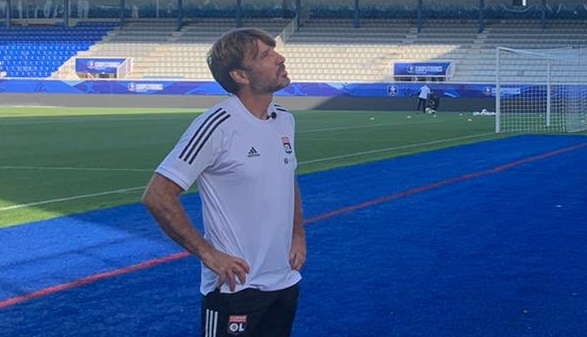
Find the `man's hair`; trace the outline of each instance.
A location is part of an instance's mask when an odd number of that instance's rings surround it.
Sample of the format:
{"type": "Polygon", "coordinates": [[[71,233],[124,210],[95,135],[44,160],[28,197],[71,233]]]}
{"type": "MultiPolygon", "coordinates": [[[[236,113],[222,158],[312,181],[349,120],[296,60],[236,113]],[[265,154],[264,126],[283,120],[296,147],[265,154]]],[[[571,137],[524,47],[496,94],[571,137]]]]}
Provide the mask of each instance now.
{"type": "Polygon", "coordinates": [[[215,80],[227,91],[234,94],[239,91],[239,86],[230,75],[230,72],[236,69],[244,69],[243,61],[248,57],[255,58],[258,52],[258,40],[269,46],[275,47],[276,43],[273,37],[266,32],[256,28],[241,28],[234,29],[226,33],[214,43],[207,55],[207,60],[208,66],[215,80]]]}

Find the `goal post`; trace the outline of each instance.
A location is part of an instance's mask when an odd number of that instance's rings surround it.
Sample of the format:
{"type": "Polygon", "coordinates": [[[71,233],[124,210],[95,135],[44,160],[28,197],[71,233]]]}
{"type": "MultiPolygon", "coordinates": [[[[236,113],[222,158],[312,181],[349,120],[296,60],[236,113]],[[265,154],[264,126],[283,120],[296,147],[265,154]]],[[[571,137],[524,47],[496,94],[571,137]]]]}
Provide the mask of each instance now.
{"type": "Polygon", "coordinates": [[[552,133],[575,132],[587,130],[587,49],[583,47],[575,47],[551,49],[536,49],[528,50],[500,47],[496,47],[496,78],[495,95],[496,111],[495,128],[496,132],[539,133],[552,133]]]}

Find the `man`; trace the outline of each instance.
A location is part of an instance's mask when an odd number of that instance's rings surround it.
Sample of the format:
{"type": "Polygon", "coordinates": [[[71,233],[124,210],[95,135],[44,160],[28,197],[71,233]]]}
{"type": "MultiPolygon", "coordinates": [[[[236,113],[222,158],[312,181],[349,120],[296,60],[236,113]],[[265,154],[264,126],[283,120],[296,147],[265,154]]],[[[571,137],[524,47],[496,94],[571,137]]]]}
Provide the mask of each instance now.
{"type": "Polygon", "coordinates": [[[77,17],[80,18],[88,18],[89,10],[89,0],[78,0],[77,5],[77,17]]]}
{"type": "Polygon", "coordinates": [[[428,96],[431,91],[427,84],[423,84],[420,88],[420,90],[418,96],[418,102],[416,110],[425,113],[425,112],[428,96]]]}
{"type": "Polygon", "coordinates": [[[294,116],[273,102],[273,93],[289,85],[290,81],[284,65],[285,58],[274,50],[275,40],[264,31],[249,28],[232,30],[215,42],[208,54],[207,61],[214,78],[222,87],[233,95],[195,119],[172,150],[156,170],[143,196],[143,201],[166,234],[201,260],[202,336],[209,337],[233,336],[258,337],[273,337],[290,336],[298,301],[300,272],[306,257],[305,231],[303,226],[300,191],[294,174],[297,164],[294,143],[294,116]],[[178,197],[196,181],[203,206],[204,237],[195,229],[183,208],[178,197]]]}
{"type": "Polygon", "coordinates": [[[44,18],[50,18],[52,7],[52,0],[46,0],[46,1],[43,8],[43,12],[44,18]]]}
{"type": "Polygon", "coordinates": [[[435,92],[433,91],[432,90],[428,96],[428,100],[426,110],[425,108],[426,113],[431,114],[436,114],[437,111],[439,106],[440,99],[439,95],[435,92]]]}

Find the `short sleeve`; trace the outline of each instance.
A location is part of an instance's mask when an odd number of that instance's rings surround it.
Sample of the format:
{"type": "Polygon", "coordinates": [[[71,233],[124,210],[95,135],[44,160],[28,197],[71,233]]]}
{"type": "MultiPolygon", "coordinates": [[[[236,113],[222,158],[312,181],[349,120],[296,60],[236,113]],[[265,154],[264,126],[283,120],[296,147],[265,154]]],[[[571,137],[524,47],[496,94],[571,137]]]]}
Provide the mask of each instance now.
{"type": "Polygon", "coordinates": [[[213,164],[220,150],[223,137],[223,132],[219,127],[222,121],[226,120],[229,116],[215,115],[203,115],[196,119],[184,133],[171,151],[157,168],[156,172],[176,183],[185,191],[191,187],[202,172],[213,164]]]}

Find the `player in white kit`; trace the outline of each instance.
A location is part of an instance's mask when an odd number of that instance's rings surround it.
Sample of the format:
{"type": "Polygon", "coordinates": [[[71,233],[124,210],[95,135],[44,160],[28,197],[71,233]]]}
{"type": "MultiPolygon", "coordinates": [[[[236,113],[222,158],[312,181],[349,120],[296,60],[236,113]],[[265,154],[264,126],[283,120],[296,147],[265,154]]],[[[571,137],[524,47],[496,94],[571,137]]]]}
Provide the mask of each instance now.
{"type": "Polygon", "coordinates": [[[143,196],[143,202],[167,235],[202,261],[201,290],[202,296],[202,336],[280,337],[290,336],[298,301],[300,272],[306,258],[306,243],[303,223],[300,192],[296,179],[295,127],[293,115],[273,101],[273,94],[291,83],[284,66],[285,58],[275,51],[275,40],[264,31],[252,28],[231,30],[215,42],[208,55],[208,64],[216,82],[233,95],[195,119],[156,170],[143,196]],[[196,182],[202,200],[204,236],[195,228],[183,208],[178,197],[196,182]]]}

